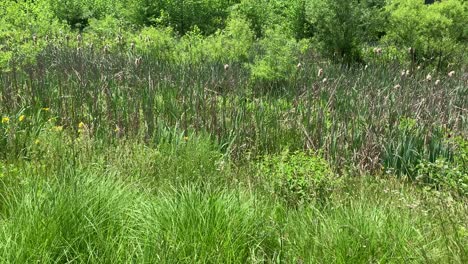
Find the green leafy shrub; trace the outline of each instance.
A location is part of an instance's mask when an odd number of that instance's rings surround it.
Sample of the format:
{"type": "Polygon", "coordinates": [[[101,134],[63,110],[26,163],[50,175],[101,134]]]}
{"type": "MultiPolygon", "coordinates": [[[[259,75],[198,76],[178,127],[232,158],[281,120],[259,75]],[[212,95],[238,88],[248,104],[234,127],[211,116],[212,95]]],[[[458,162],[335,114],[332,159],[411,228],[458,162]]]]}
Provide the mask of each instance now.
{"type": "Polygon", "coordinates": [[[209,53],[211,53],[211,57],[215,60],[227,62],[239,62],[246,61],[250,57],[251,51],[254,41],[254,34],[247,21],[239,18],[232,18],[228,21],[225,29],[212,36],[207,38],[205,46],[209,53]]]}
{"type": "Polygon", "coordinates": [[[233,8],[231,15],[237,17],[241,17],[249,22],[257,37],[263,37],[265,34],[267,29],[275,25],[281,25],[291,31],[296,38],[299,39],[310,36],[310,25],[306,19],[306,0],[277,0],[273,1],[265,0],[243,0],[233,8]]]}
{"type": "Polygon", "coordinates": [[[231,18],[228,22],[226,28],[218,31],[214,34],[207,37],[203,36],[200,30],[196,29],[190,32],[187,32],[175,45],[175,60],[180,63],[191,64],[196,64],[202,62],[220,62],[225,64],[232,62],[245,62],[249,59],[254,41],[253,31],[249,29],[249,25],[245,20],[238,18],[231,18]]]}
{"type": "Polygon", "coordinates": [[[164,61],[172,60],[176,47],[177,42],[173,35],[173,32],[171,28],[164,28],[146,27],[141,30],[139,35],[134,37],[134,41],[137,51],[148,54],[150,56],[159,60],[166,60],[164,61]]]}
{"type": "Polygon", "coordinates": [[[231,16],[239,17],[249,22],[250,26],[255,33],[256,37],[260,37],[263,35],[265,26],[268,24],[269,17],[271,16],[271,6],[267,4],[270,1],[262,0],[242,0],[239,4],[235,5],[232,11],[231,16]]]}
{"type": "Polygon", "coordinates": [[[18,66],[34,62],[38,53],[47,45],[47,37],[51,37],[54,35],[59,35],[59,32],[66,32],[67,28],[56,19],[50,10],[50,6],[44,1],[33,2],[29,1],[17,1],[8,0],[4,1],[0,1],[0,70],[9,71],[18,66]]]}
{"type": "Polygon", "coordinates": [[[463,195],[468,195],[468,174],[464,168],[457,166],[450,162],[444,159],[438,159],[434,162],[431,162],[424,160],[417,166],[418,172],[417,180],[426,185],[439,189],[441,188],[444,189],[454,190],[463,195]]]}
{"type": "Polygon", "coordinates": [[[449,0],[437,2],[431,5],[425,5],[423,1],[417,0],[395,0],[389,2],[386,7],[386,11],[388,15],[388,24],[386,31],[385,41],[391,45],[394,45],[405,51],[410,48],[414,49],[414,54],[407,57],[419,63],[430,63],[435,64],[440,67],[446,67],[448,63],[458,63],[460,59],[464,59],[463,53],[465,52],[468,35],[468,31],[466,27],[468,23],[468,3],[461,0],[449,0]]]}
{"type": "Polygon", "coordinates": [[[418,171],[417,179],[421,182],[435,188],[443,188],[455,191],[463,195],[468,195],[468,140],[461,137],[458,137],[451,141],[455,144],[455,148],[452,162],[446,159],[440,158],[433,162],[424,159],[417,167],[418,171]]]}
{"type": "Polygon", "coordinates": [[[295,206],[312,201],[316,201],[320,203],[326,202],[330,197],[334,189],[338,187],[339,181],[331,169],[327,161],[321,157],[316,155],[309,155],[303,152],[290,153],[286,151],[278,155],[265,156],[263,160],[259,165],[259,171],[260,177],[264,180],[269,192],[290,205],[295,206]]]}
{"type": "MultiPolygon", "coordinates": [[[[96,49],[99,49],[107,46],[110,51],[114,50],[118,47],[130,46],[130,42],[132,41],[133,37],[132,31],[128,29],[126,25],[120,20],[114,17],[109,15],[101,18],[102,19],[89,18],[88,25],[83,31],[84,34],[82,35],[83,41],[89,45],[93,44],[96,49]]],[[[72,41],[76,41],[74,37],[72,41]]]]}
{"type": "Polygon", "coordinates": [[[50,6],[56,17],[61,21],[65,21],[73,28],[81,29],[85,28],[88,24],[90,19],[98,19],[111,15],[117,16],[120,12],[120,5],[122,1],[96,0],[45,0],[50,2],[50,6]]]}
{"type": "Polygon", "coordinates": [[[257,81],[277,84],[290,79],[297,72],[298,56],[307,50],[308,46],[307,40],[297,41],[283,28],[279,26],[274,27],[266,30],[264,38],[259,41],[259,51],[255,57],[254,62],[251,66],[251,70],[252,78],[257,81]]]}
{"type": "Polygon", "coordinates": [[[315,1],[309,1],[307,8],[307,18],[310,23],[314,33],[314,37],[320,45],[323,52],[330,57],[338,56],[348,62],[358,61],[362,59],[361,50],[365,43],[378,40],[380,19],[379,10],[380,4],[366,1],[348,0],[319,0],[315,1]]]}
{"type": "Polygon", "coordinates": [[[157,1],[135,0],[126,1],[127,11],[124,12],[129,20],[138,25],[146,26],[155,25],[168,26],[172,27],[174,31],[182,35],[193,30],[197,26],[203,34],[208,35],[214,33],[218,28],[223,28],[229,13],[228,8],[232,5],[234,1],[213,0],[165,0],[157,1]]]}

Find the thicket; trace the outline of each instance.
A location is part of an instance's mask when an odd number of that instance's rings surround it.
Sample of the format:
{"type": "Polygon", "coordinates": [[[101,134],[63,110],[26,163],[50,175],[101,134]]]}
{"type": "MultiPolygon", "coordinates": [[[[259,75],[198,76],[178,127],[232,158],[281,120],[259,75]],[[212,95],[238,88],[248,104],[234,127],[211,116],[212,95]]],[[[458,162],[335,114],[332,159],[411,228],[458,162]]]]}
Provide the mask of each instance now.
{"type": "MultiPolygon", "coordinates": [[[[259,43],[271,41],[273,32],[285,40],[268,43],[269,46],[281,45],[281,47],[271,47],[289,55],[294,54],[294,45],[283,43],[292,40],[309,42],[309,49],[323,56],[345,61],[349,63],[368,63],[378,55],[381,63],[412,63],[414,67],[421,64],[444,69],[450,66],[466,64],[467,32],[465,25],[468,24],[468,3],[460,0],[447,0],[427,5],[422,0],[362,1],[298,0],[290,1],[276,0],[272,1],[186,0],[163,0],[159,1],[125,0],[114,1],[102,0],[79,1],[75,0],[61,1],[57,0],[17,1],[7,0],[1,2],[0,55],[3,69],[13,58],[17,59],[23,53],[34,58],[36,51],[44,47],[44,38],[56,38],[62,34],[70,37],[80,33],[94,35],[111,43],[125,35],[139,36],[148,27],[155,27],[163,31],[171,31],[170,37],[176,42],[185,36],[186,49],[201,42],[205,53],[217,52],[217,45],[206,45],[205,41],[219,37],[224,31],[235,28],[239,33],[252,31],[259,43]],[[93,26],[95,30],[97,24],[104,25],[115,24],[100,31],[90,30],[93,26]],[[249,28],[232,25],[233,21],[246,21],[249,28]]],[[[282,72],[291,66],[289,60],[279,60],[275,66],[270,65],[269,70],[282,72]]],[[[244,59],[255,57],[262,54],[261,49],[248,48],[249,54],[241,53],[244,59]]],[[[252,38],[236,39],[240,46],[251,46],[252,38]]],[[[285,74],[280,74],[270,78],[283,78],[285,74]]],[[[175,51],[172,56],[178,57],[179,53],[175,51]]]]}

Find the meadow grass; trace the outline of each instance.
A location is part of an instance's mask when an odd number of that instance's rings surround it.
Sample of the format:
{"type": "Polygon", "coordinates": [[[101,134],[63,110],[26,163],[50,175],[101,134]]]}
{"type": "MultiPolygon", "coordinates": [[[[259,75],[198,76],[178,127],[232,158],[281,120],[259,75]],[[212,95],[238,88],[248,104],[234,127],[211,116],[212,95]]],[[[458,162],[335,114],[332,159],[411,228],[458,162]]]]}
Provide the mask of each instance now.
{"type": "Polygon", "coordinates": [[[110,145],[89,139],[89,147],[83,140],[78,143],[65,143],[59,148],[47,150],[52,158],[54,154],[62,155],[59,160],[46,157],[1,164],[1,235],[0,253],[3,263],[57,262],[98,263],[246,263],[282,262],[317,263],[403,263],[437,263],[448,262],[463,263],[467,260],[466,245],[468,238],[466,231],[467,215],[466,199],[443,192],[423,190],[416,185],[390,177],[366,176],[344,178],[344,182],[325,203],[308,202],[292,207],[261,187],[262,181],[252,172],[255,168],[239,167],[225,160],[216,144],[206,144],[209,137],[199,136],[171,145],[153,147],[130,141],[110,145]]]}

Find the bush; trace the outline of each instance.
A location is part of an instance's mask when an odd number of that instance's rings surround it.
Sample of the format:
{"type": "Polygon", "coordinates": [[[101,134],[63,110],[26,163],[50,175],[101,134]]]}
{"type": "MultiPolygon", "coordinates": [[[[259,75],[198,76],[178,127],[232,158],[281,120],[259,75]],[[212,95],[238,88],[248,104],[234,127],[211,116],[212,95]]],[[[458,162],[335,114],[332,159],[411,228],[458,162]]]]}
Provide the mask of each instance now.
{"type": "Polygon", "coordinates": [[[136,48],[139,52],[146,53],[152,57],[159,60],[168,61],[173,59],[175,48],[177,42],[173,35],[173,32],[171,28],[166,28],[144,27],[140,32],[139,37],[134,37],[134,41],[136,48]]]}
{"type": "Polygon", "coordinates": [[[232,14],[237,17],[241,17],[249,22],[257,37],[263,37],[265,34],[267,29],[275,25],[280,25],[292,32],[294,36],[298,39],[304,38],[310,36],[309,25],[306,19],[306,14],[305,10],[306,4],[306,0],[277,0],[273,1],[265,0],[244,0],[233,8],[232,14]]]}
{"type": "Polygon", "coordinates": [[[421,0],[395,0],[390,2],[386,7],[386,11],[389,18],[385,40],[388,44],[396,46],[403,50],[414,49],[414,54],[408,57],[418,63],[428,63],[435,64],[439,67],[446,67],[450,63],[460,63],[460,59],[465,61],[463,54],[468,38],[468,31],[466,27],[468,23],[468,3],[460,0],[449,0],[443,1],[430,5],[425,5],[421,0]]]}
{"type": "Polygon", "coordinates": [[[136,0],[130,0],[125,2],[128,11],[124,11],[129,20],[138,25],[147,26],[154,25],[171,26],[178,34],[183,35],[196,27],[200,29],[203,34],[208,35],[214,33],[218,28],[223,28],[229,13],[228,9],[233,1],[215,0],[166,0],[158,1],[136,0]]]}
{"type": "Polygon", "coordinates": [[[441,158],[437,159],[434,163],[424,159],[417,167],[418,171],[417,179],[422,183],[438,189],[447,189],[455,191],[462,195],[468,195],[468,140],[459,137],[452,141],[455,145],[455,151],[453,161],[441,158]]]}
{"type": "Polygon", "coordinates": [[[433,187],[437,189],[445,189],[457,191],[460,195],[468,195],[468,173],[462,168],[451,163],[444,159],[438,159],[434,162],[430,162],[426,160],[423,161],[417,166],[418,172],[417,180],[426,185],[433,187]]]}
{"type": "Polygon", "coordinates": [[[259,41],[259,51],[256,56],[254,62],[251,66],[251,73],[254,80],[277,84],[283,81],[286,81],[293,77],[297,70],[298,56],[306,50],[308,46],[307,41],[297,41],[288,33],[286,29],[278,26],[266,30],[264,38],[259,41]]]}
{"type": "Polygon", "coordinates": [[[338,56],[348,62],[361,61],[361,50],[364,43],[378,40],[380,19],[379,10],[379,4],[371,2],[352,0],[354,1],[344,0],[318,0],[310,2],[307,7],[307,18],[313,28],[314,36],[317,41],[320,45],[323,52],[330,57],[338,56]]]}
{"type": "Polygon", "coordinates": [[[250,56],[254,40],[253,33],[248,24],[245,20],[238,18],[231,18],[228,22],[226,28],[218,31],[214,34],[207,37],[203,37],[200,31],[196,30],[189,32],[179,40],[176,46],[175,59],[181,63],[194,64],[202,62],[220,62],[225,64],[232,62],[246,62],[250,56]]]}
{"type": "Polygon", "coordinates": [[[56,19],[50,10],[50,6],[45,1],[38,1],[36,4],[29,1],[17,1],[7,0],[5,1],[0,1],[0,70],[8,71],[12,69],[12,65],[17,66],[34,62],[38,53],[47,45],[46,36],[58,35],[60,32],[64,32],[68,29],[56,19]]]}
{"type": "Polygon", "coordinates": [[[120,9],[121,1],[97,0],[45,0],[50,2],[50,6],[55,15],[58,19],[62,21],[66,21],[71,27],[82,30],[88,25],[90,19],[98,19],[111,15],[116,16],[120,13],[120,9]]]}
{"type": "Polygon", "coordinates": [[[316,201],[323,204],[329,199],[334,189],[338,187],[339,181],[331,169],[327,161],[316,155],[309,155],[303,152],[290,153],[286,151],[279,155],[265,156],[263,160],[259,165],[259,171],[260,177],[264,180],[268,190],[272,194],[285,202],[289,205],[295,206],[312,201],[316,201]]]}

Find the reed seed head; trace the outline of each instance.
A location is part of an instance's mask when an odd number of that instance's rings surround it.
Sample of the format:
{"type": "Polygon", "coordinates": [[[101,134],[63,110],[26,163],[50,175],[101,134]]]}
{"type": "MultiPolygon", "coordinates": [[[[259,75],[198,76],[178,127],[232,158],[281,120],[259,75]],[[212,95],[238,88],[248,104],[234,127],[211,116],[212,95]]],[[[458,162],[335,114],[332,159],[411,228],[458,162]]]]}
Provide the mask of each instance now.
{"type": "Polygon", "coordinates": [[[139,57],[135,59],[135,65],[137,68],[141,65],[142,61],[142,59],[143,58],[139,57]]]}
{"type": "Polygon", "coordinates": [[[427,74],[426,79],[426,81],[430,82],[431,80],[432,82],[432,78],[431,74],[427,74]]]}

